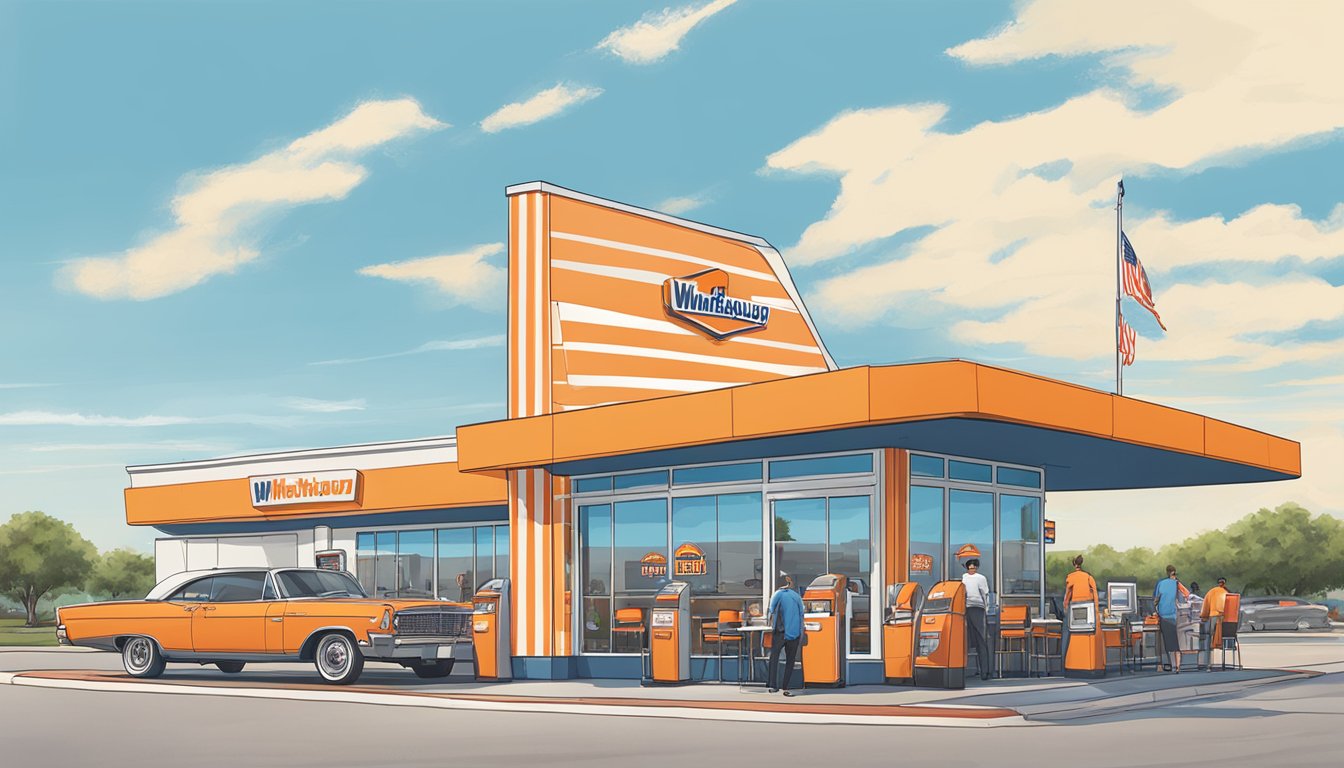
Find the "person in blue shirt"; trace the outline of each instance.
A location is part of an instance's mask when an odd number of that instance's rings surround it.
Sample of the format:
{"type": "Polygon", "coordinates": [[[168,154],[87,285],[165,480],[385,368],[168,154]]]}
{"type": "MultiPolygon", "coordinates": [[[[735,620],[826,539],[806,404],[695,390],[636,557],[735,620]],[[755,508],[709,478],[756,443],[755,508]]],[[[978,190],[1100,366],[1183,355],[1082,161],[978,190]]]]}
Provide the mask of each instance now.
{"type": "Polygon", "coordinates": [[[1155,611],[1158,615],[1161,639],[1168,658],[1168,662],[1163,669],[1180,673],[1181,659],[1177,630],[1177,603],[1181,588],[1174,565],[1167,565],[1166,570],[1167,577],[1157,583],[1153,594],[1155,611]]]}
{"type": "Polygon", "coordinates": [[[792,579],[785,574],[780,574],[777,584],[777,589],[770,601],[768,615],[773,627],[772,644],[768,668],[768,689],[772,694],[779,691],[776,682],[777,664],[782,651],[785,655],[785,668],[782,681],[785,697],[794,695],[789,689],[795,661],[798,655],[803,629],[803,602],[798,592],[792,588],[792,579]]]}

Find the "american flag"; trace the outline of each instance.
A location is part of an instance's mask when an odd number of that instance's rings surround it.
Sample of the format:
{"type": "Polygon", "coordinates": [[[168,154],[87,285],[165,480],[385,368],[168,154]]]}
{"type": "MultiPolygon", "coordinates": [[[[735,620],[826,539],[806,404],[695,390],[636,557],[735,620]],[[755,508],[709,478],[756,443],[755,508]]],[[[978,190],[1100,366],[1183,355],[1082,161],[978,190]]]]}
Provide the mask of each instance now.
{"type": "Polygon", "coordinates": [[[1122,355],[1123,365],[1131,365],[1135,362],[1136,344],[1137,336],[1135,331],[1124,319],[1122,314],[1119,318],[1119,351],[1122,355]]]}
{"type": "Polygon", "coordinates": [[[1151,287],[1143,267],[1126,235],[1122,231],[1123,265],[1123,284],[1124,292],[1129,295],[1152,314],[1164,331],[1167,330],[1155,308],[1151,287]]]}

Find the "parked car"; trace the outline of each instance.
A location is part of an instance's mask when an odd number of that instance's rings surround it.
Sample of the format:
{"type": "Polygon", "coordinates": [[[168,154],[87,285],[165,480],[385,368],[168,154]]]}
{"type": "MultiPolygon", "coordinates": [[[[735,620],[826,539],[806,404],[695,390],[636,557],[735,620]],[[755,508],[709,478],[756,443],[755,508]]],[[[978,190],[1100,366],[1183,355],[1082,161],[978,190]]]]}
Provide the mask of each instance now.
{"type": "Polygon", "coordinates": [[[357,581],[347,573],[308,568],[262,569],[235,568],[180,573],[157,584],[144,599],[64,606],[57,610],[57,638],[61,644],[91,647],[121,653],[125,672],[140,679],[158,677],[169,662],[214,665],[224,673],[238,673],[249,663],[312,661],[323,680],[333,684],[351,684],[359,678],[366,659],[398,663],[423,678],[446,677],[452,670],[454,645],[470,641],[471,609],[467,604],[420,600],[369,599],[357,581]]]}
{"type": "Polygon", "coordinates": [[[1302,631],[1314,629],[1331,629],[1327,606],[1314,604],[1302,599],[1293,597],[1264,596],[1262,597],[1243,597],[1241,603],[1241,624],[1253,630],[1293,629],[1302,631]]]}

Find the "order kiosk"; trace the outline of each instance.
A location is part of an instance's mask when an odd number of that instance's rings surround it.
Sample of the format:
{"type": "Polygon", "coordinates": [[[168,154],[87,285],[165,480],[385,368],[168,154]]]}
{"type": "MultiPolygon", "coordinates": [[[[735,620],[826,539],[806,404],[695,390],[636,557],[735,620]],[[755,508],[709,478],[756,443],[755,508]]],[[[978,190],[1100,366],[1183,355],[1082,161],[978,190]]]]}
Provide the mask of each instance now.
{"type": "Polygon", "coordinates": [[[1103,678],[1106,672],[1106,650],[1103,636],[1099,623],[1097,600],[1095,596],[1088,600],[1070,602],[1066,618],[1070,635],[1064,661],[1064,676],[1074,678],[1103,678]]]}
{"type": "Polygon", "coordinates": [[[914,665],[914,680],[916,685],[962,690],[965,686],[965,667],[967,659],[965,617],[966,595],[964,586],[960,580],[939,582],[932,587],[924,601],[918,620],[917,644],[914,665]]]}
{"type": "Polygon", "coordinates": [[[661,588],[655,595],[649,621],[649,650],[651,658],[651,682],[658,684],[675,684],[690,680],[690,648],[691,644],[690,593],[689,584],[685,582],[670,582],[661,588]]]}
{"type": "Polygon", "coordinates": [[[916,626],[923,601],[923,587],[917,582],[905,582],[891,585],[887,592],[887,612],[883,625],[883,658],[885,683],[895,685],[914,685],[914,669],[916,626]]]}
{"type": "Polygon", "coordinates": [[[801,654],[802,658],[804,687],[843,687],[845,683],[845,671],[847,626],[850,613],[847,577],[841,574],[824,574],[813,580],[803,593],[805,637],[801,654]]]}
{"type": "Polygon", "coordinates": [[[473,641],[475,674],[478,680],[503,681],[512,679],[511,656],[511,608],[510,579],[498,578],[485,582],[473,597],[472,636],[473,641]]]}

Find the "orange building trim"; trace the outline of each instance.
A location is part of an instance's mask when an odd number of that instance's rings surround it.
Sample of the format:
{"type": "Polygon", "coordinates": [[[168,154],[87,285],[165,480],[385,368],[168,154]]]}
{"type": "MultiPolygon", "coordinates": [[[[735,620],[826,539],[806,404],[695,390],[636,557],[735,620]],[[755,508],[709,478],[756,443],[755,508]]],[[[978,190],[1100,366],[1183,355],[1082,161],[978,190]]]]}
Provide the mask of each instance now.
{"type": "Polygon", "coordinates": [[[505,505],[507,495],[502,473],[464,473],[452,462],[361,470],[360,501],[259,508],[251,506],[251,491],[247,478],[240,478],[129,488],[124,491],[127,524],[134,525],[272,521],[398,511],[505,505]]]}
{"type": "Polygon", "coordinates": [[[1196,414],[1033,375],[965,361],[950,361],[879,367],[866,366],[635,403],[613,404],[583,411],[563,412],[520,422],[498,420],[459,428],[461,468],[467,472],[516,468],[745,439],[791,435],[851,427],[957,418],[997,421],[1083,435],[1264,469],[1290,477],[1300,476],[1300,443],[1196,414]],[[599,436],[588,432],[599,424],[603,430],[599,436]]]}

